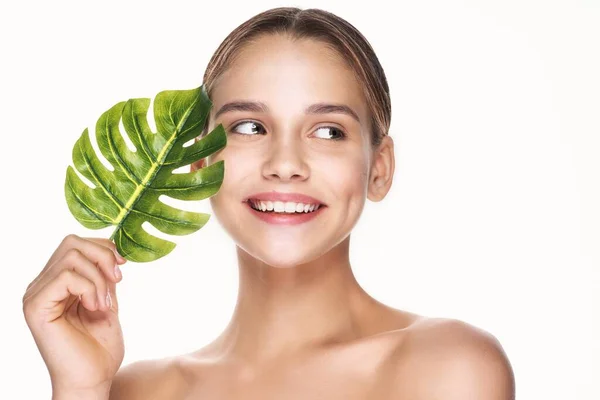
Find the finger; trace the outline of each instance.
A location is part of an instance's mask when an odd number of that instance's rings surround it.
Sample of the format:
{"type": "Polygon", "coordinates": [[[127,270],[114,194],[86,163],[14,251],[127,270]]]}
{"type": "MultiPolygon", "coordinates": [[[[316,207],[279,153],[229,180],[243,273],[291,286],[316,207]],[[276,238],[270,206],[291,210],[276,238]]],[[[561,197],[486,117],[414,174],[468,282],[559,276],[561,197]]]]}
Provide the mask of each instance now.
{"type": "Polygon", "coordinates": [[[48,270],[55,264],[57,260],[63,257],[65,252],[69,249],[75,247],[76,244],[79,238],[78,236],[73,234],[69,234],[63,238],[61,242],[57,247],[47,262],[44,268],[40,272],[37,277],[30,282],[26,290],[27,292],[32,287],[36,285],[40,280],[44,278],[48,270]]]}
{"type": "MultiPolygon", "coordinates": [[[[111,309],[117,313],[118,313],[118,298],[116,288],[116,282],[106,279],[104,282],[106,286],[106,291],[102,290],[100,295],[107,304],[107,309],[111,309]],[[110,293],[110,300],[106,297],[110,293]]],[[[95,243],[106,247],[114,251],[117,256],[117,261],[120,256],[122,258],[118,253],[116,249],[116,245],[111,241],[107,239],[99,238],[84,238],[95,243]]],[[[122,279],[122,275],[119,274],[120,277],[119,280],[122,279]]],[[[123,258],[124,262],[128,261],[123,258]]]]}
{"type": "Polygon", "coordinates": [[[63,238],[61,242],[57,247],[57,248],[51,256],[41,274],[42,274],[52,266],[58,259],[62,258],[69,249],[73,248],[77,248],[85,239],[77,235],[73,234],[68,234],[63,238]]]}
{"type": "Polygon", "coordinates": [[[23,299],[24,303],[29,298],[34,296],[44,288],[44,286],[56,279],[64,270],[69,270],[74,271],[94,283],[97,289],[100,309],[107,309],[105,300],[108,289],[106,279],[101,272],[98,267],[81,252],[78,249],[74,248],[66,252],[62,259],[57,260],[56,264],[60,266],[52,270],[47,274],[47,279],[39,282],[36,286],[31,288],[23,299]]]}
{"type": "Polygon", "coordinates": [[[109,280],[117,283],[122,277],[117,275],[115,272],[115,267],[117,264],[117,257],[116,248],[112,242],[106,239],[92,238],[80,238],[81,240],[77,249],[81,251],[89,260],[96,264],[109,280]],[[107,244],[112,243],[112,248],[107,244]]]}
{"type": "Polygon", "coordinates": [[[55,320],[63,314],[66,306],[66,301],[71,295],[76,296],[81,296],[83,306],[90,311],[96,311],[98,306],[96,287],[94,283],[73,270],[66,269],[61,271],[59,275],[45,286],[34,296],[28,299],[24,303],[24,312],[28,321],[33,323],[42,322],[51,322],[55,320]]]}
{"type": "MultiPolygon", "coordinates": [[[[117,279],[116,283],[122,279],[122,272],[119,266],[127,262],[127,260],[119,254],[115,243],[107,239],[101,238],[86,238],[93,242],[106,247],[110,249],[115,253],[117,261],[117,265],[115,265],[113,272],[117,279]]],[[[112,281],[109,281],[109,284],[112,284],[112,281]]]]}
{"type": "Polygon", "coordinates": [[[98,297],[98,309],[104,311],[109,309],[107,298],[108,287],[106,278],[102,273],[99,268],[77,249],[71,249],[65,254],[63,262],[65,267],[73,270],[94,283],[95,284],[98,297]]]}
{"type": "Polygon", "coordinates": [[[115,274],[115,267],[117,264],[117,258],[114,251],[107,246],[101,245],[94,241],[79,237],[75,235],[68,235],[59,246],[60,250],[56,251],[52,258],[55,260],[53,264],[46,267],[38,277],[28,287],[26,292],[34,292],[39,290],[39,285],[43,285],[57,275],[62,268],[59,260],[63,259],[66,253],[72,249],[77,249],[100,268],[109,280],[117,282],[122,278],[122,274],[115,274]]]}
{"type": "Polygon", "coordinates": [[[86,238],[86,239],[94,242],[100,245],[107,247],[112,250],[117,258],[118,265],[119,264],[124,264],[127,260],[122,256],[119,253],[114,242],[110,240],[102,238],[86,238]]]}

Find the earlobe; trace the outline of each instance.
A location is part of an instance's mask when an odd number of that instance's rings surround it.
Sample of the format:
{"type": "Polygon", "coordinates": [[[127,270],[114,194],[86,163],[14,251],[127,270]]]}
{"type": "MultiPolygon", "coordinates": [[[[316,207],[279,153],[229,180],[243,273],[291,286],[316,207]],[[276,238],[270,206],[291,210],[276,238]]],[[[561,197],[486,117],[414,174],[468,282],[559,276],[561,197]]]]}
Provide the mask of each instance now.
{"type": "Polygon", "coordinates": [[[372,182],[369,186],[368,194],[367,198],[374,202],[378,202],[382,200],[386,195],[388,191],[385,183],[380,177],[372,182]]]}

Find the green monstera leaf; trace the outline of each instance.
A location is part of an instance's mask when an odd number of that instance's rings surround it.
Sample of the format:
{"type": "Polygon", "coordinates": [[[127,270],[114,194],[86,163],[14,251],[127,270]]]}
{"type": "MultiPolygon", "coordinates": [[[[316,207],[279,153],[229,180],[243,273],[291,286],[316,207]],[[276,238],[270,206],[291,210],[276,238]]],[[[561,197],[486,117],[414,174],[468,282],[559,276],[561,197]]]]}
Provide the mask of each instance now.
{"type": "Polygon", "coordinates": [[[158,93],[155,98],[153,110],[157,133],[152,132],[147,120],[150,98],[136,98],[117,104],[102,114],[96,125],[96,136],[98,147],[105,158],[114,167],[112,171],[104,166],[93,149],[87,128],[75,144],[72,155],[75,168],[96,187],[92,188],[79,177],[71,165],[66,169],[65,194],[69,209],[78,221],[87,228],[101,229],[112,225],[116,227],[110,239],[114,241],[120,254],[131,261],[146,262],[165,256],[173,250],[175,243],[151,235],[141,227],[146,221],[162,232],[172,235],[186,235],[201,229],[209,219],[209,214],[185,211],[169,206],[158,199],[162,195],[182,200],[199,200],[207,198],[217,193],[223,180],[224,172],[224,160],[189,173],[173,173],[174,170],[206,157],[226,146],[226,134],[221,124],[200,140],[188,146],[183,145],[200,135],[212,104],[204,89],[200,87],[192,90],[166,91],[158,93]],[[129,149],[119,128],[120,120],[135,151],[129,149]]]}

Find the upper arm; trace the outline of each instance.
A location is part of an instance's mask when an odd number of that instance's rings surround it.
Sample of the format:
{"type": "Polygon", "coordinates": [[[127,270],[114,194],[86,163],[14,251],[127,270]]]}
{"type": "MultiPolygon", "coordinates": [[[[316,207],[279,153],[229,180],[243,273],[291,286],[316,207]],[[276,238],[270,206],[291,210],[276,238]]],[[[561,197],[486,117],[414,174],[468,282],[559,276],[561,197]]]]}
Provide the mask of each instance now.
{"type": "Polygon", "coordinates": [[[169,398],[169,385],[165,383],[168,381],[170,374],[170,361],[164,360],[147,360],[137,361],[120,368],[112,382],[109,398],[109,400],[129,400],[156,399],[169,398]]]}
{"type": "MultiPolygon", "coordinates": [[[[410,373],[410,393],[417,398],[425,400],[515,400],[515,385],[512,367],[499,341],[492,335],[487,332],[459,320],[442,320],[423,333],[417,347],[411,351],[412,356],[405,366],[410,373]]],[[[406,387],[397,386],[398,391],[405,394],[406,387]]],[[[406,386],[406,379],[396,380],[406,386]]]]}

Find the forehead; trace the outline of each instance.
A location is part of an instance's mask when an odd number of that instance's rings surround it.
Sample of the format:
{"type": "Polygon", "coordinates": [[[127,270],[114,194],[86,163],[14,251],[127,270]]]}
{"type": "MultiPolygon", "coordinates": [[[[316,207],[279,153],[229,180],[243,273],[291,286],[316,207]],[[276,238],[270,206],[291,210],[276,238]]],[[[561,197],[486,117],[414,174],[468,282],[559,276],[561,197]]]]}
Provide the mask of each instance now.
{"type": "Polygon", "coordinates": [[[361,87],[352,70],[340,56],[339,54],[323,43],[308,39],[295,40],[279,35],[267,35],[245,45],[237,55],[231,66],[221,77],[212,92],[212,99],[217,109],[223,103],[233,100],[254,100],[266,102],[272,110],[291,108],[304,108],[312,103],[322,102],[343,103],[353,108],[359,115],[363,124],[366,119],[366,106],[361,87]]]}

